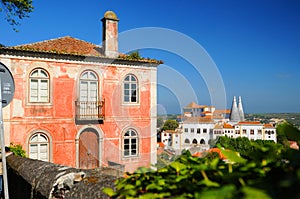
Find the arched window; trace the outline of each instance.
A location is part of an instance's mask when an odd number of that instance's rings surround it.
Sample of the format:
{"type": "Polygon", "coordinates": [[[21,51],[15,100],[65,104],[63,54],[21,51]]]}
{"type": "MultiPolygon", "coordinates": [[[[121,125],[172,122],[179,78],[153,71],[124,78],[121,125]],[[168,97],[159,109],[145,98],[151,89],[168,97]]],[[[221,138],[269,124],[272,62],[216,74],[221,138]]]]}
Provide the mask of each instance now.
{"type": "Polygon", "coordinates": [[[98,78],[96,74],[92,71],[86,71],[82,73],[80,77],[79,89],[80,95],[79,100],[82,102],[96,102],[98,99],[98,78]]]}
{"type": "Polygon", "coordinates": [[[195,139],[193,139],[192,143],[195,144],[197,144],[197,140],[195,139]]]}
{"type": "Polygon", "coordinates": [[[36,69],[34,69],[30,74],[29,79],[29,102],[49,102],[49,76],[47,72],[44,69],[38,68],[36,69]]]}
{"type": "Polygon", "coordinates": [[[186,144],[190,144],[190,141],[187,137],[184,142],[186,144]]]}
{"type": "Polygon", "coordinates": [[[203,139],[201,139],[200,144],[205,144],[205,140],[203,139]]]}
{"type": "Polygon", "coordinates": [[[124,157],[128,157],[137,156],[138,154],[138,135],[136,131],[132,129],[130,129],[126,131],[123,136],[123,155],[124,157]]]}
{"type": "Polygon", "coordinates": [[[138,101],[138,83],[137,79],[134,75],[130,74],[126,76],[123,83],[123,101],[127,103],[137,103],[138,101]]]}
{"type": "Polygon", "coordinates": [[[30,137],[29,142],[29,158],[36,159],[44,161],[49,161],[49,140],[47,136],[43,133],[42,132],[38,132],[36,133],[30,137]]]}

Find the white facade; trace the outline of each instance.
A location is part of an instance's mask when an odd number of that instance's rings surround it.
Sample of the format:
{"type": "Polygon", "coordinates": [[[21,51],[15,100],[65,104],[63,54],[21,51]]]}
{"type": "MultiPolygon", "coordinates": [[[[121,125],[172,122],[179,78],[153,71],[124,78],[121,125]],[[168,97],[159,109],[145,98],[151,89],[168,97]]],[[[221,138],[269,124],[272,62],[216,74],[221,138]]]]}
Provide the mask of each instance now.
{"type": "Polygon", "coordinates": [[[214,128],[214,123],[212,122],[208,122],[190,123],[187,121],[186,121],[183,123],[182,134],[181,142],[182,146],[188,146],[192,144],[195,145],[204,144],[208,144],[210,139],[212,139],[213,130],[214,128]]]}
{"type": "Polygon", "coordinates": [[[166,130],[161,133],[161,141],[166,147],[170,147],[176,150],[181,150],[181,133],[177,130],[166,130]]]}
{"type": "Polygon", "coordinates": [[[267,124],[263,124],[259,122],[243,121],[245,122],[240,122],[236,124],[230,125],[231,124],[216,125],[213,132],[213,139],[217,139],[220,136],[227,136],[231,138],[243,137],[247,137],[250,140],[255,140],[259,139],[264,140],[272,140],[277,143],[276,134],[276,128],[271,125],[267,124]]]}
{"type": "Polygon", "coordinates": [[[274,140],[272,141],[277,142],[277,139],[276,128],[269,125],[265,125],[264,127],[263,134],[263,139],[266,140],[274,140]]]}
{"type": "Polygon", "coordinates": [[[235,125],[236,135],[236,137],[246,137],[250,140],[264,139],[263,138],[263,129],[264,125],[258,122],[239,122],[239,123],[235,125]]]}

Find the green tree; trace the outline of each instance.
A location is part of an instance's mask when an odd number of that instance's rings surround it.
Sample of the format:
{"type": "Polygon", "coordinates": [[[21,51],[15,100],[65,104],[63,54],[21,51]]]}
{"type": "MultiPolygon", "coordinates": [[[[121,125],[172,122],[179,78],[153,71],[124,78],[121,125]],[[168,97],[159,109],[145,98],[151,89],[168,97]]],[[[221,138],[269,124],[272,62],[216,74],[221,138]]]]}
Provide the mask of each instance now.
{"type": "Polygon", "coordinates": [[[17,144],[15,144],[11,143],[9,147],[9,149],[12,153],[13,152],[14,155],[22,157],[26,157],[26,151],[24,150],[23,149],[21,145],[17,144]]]}
{"type": "Polygon", "coordinates": [[[162,129],[163,130],[175,130],[179,125],[177,121],[175,120],[166,120],[162,129]]]}
{"type": "Polygon", "coordinates": [[[276,130],[278,141],[280,143],[284,145],[289,145],[288,142],[288,140],[294,141],[298,141],[298,144],[300,144],[300,130],[295,127],[295,126],[290,123],[286,122],[284,122],[282,123],[277,125],[276,130]]]}
{"type": "Polygon", "coordinates": [[[17,30],[15,27],[20,24],[19,21],[20,20],[26,17],[29,17],[29,13],[31,13],[32,12],[34,8],[32,4],[32,0],[1,0],[0,3],[1,7],[0,8],[0,12],[4,12],[5,16],[6,14],[6,19],[10,25],[12,25],[14,30],[17,31],[17,30]]]}

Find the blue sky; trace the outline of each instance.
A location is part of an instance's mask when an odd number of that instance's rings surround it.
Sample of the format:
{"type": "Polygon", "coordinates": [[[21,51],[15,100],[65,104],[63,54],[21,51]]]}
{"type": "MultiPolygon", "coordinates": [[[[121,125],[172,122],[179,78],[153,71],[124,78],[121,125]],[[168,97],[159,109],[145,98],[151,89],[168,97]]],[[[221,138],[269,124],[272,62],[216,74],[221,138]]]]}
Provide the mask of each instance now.
{"type": "MultiPolygon", "coordinates": [[[[0,20],[1,24],[0,43],[9,46],[35,42],[60,37],[67,35],[97,44],[101,43],[102,26],[100,20],[106,10],[113,10],[119,18],[119,32],[145,27],[158,27],[165,28],[179,32],[192,39],[204,48],[217,67],[224,83],[228,108],[230,107],[233,96],[242,96],[245,113],[290,112],[300,112],[300,0],[246,0],[240,1],[226,0],[192,0],[188,1],[178,0],[173,1],[169,0],[161,1],[157,0],[143,1],[130,0],[126,1],[90,0],[86,1],[54,0],[51,1],[34,1],[35,10],[29,17],[23,20],[18,28],[20,32],[14,32],[10,26],[4,21],[2,12],[0,20]]],[[[155,58],[164,61],[164,65],[158,67],[158,83],[165,79],[170,83],[178,82],[173,74],[164,73],[165,68],[172,69],[183,76],[190,85],[196,96],[196,101],[200,104],[211,104],[209,86],[205,82],[202,77],[188,61],[176,54],[158,49],[140,49],[141,56],[155,58]]],[[[179,113],[181,109],[179,101],[184,97],[183,104],[187,104],[195,99],[178,91],[158,85],[158,102],[161,112],[172,113],[179,113]]],[[[185,87],[180,88],[179,90],[185,91],[185,87]]]]}

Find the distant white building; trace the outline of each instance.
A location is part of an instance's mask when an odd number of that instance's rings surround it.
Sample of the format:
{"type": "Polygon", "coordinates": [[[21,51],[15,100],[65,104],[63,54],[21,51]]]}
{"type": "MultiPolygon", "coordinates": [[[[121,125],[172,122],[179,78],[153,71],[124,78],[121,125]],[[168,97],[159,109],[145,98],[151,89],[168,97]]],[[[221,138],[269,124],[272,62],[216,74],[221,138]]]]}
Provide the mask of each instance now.
{"type": "Polygon", "coordinates": [[[273,125],[269,124],[263,124],[259,122],[253,121],[241,121],[243,122],[239,122],[234,125],[229,124],[225,123],[220,125],[221,124],[216,124],[214,128],[213,135],[213,139],[216,139],[221,136],[226,136],[232,138],[242,137],[246,137],[250,140],[255,140],[259,139],[264,140],[271,140],[275,142],[277,142],[276,135],[276,129],[273,125]]]}
{"type": "Polygon", "coordinates": [[[276,134],[276,128],[271,124],[263,124],[257,121],[245,121],[244,112],[241,97],[238,97],[238,103],[234,96],[231,110],[217,110],[212,106],[199,105],[193,102],[183,108],[184,113],[182,123],[179,128],[173,131],[165,131],[161,133],[161,138],[162,142],[165,146],[170,147],[178,151],[185,149],[190,149],[201,151],[209,149],[211,143],[216,141],[221,136],[226,136],[230,138],[246,137],[250,140],[255,140],[259,139],[264,140],[271,140],[277,143],[276,134]]]}
{"type": "Polygon", "coordinates": [[[277,142],[277,137],[276,130],[275,126],[274,126],[271,124],[265,124],[264,127],[263,136],[263,140],[274,140],[272,141],[277,142]]]}
{"type": "Polygon", "coordinates": [[[168,148],[172,148],[176,150],[181,150],[181,133],[182,133],[179,129],[174,130],[166,130],[162,132],[161,133],[161,141],[167,149],[168,148]]]}

